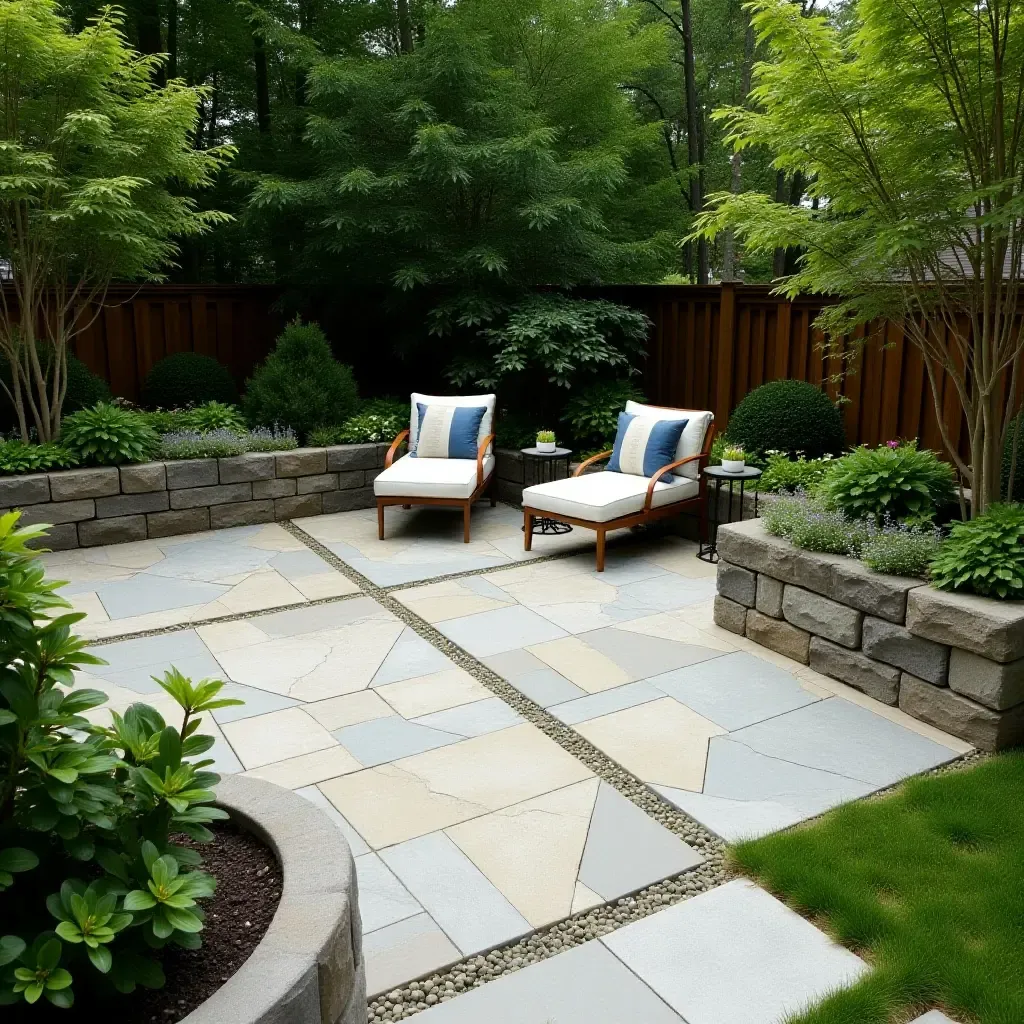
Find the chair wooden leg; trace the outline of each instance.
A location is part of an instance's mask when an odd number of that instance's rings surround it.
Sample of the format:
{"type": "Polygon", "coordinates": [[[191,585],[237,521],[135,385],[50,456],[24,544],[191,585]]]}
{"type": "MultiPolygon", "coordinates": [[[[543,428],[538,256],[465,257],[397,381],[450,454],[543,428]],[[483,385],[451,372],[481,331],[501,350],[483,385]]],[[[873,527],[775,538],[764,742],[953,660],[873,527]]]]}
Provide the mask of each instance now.
{"type": "Polygon", "coordinates": [[[384,528],[384,507],[383,503],[377,502],[378,537],[380,541],[385,539],[384,528]]]}
{"type": "Polygon", "coordinates": [[[598,572],[603,572],[605,568],[605,531],[602,529],[597,530],[596,553],[596,568],[598,572]]]}
{"type": "Polygon", "coordinates": [[[465,543],[470,543],[471,531],[471,504],[467,501],[463,508],[464,542],[465,543]]]}
{"type": "Polygon", "coordinates": [[[528,511],[524,509],[524,525],[523,529],[524,535],[524,551],[532,551],[533,530],[534,518],[528,511]]]}

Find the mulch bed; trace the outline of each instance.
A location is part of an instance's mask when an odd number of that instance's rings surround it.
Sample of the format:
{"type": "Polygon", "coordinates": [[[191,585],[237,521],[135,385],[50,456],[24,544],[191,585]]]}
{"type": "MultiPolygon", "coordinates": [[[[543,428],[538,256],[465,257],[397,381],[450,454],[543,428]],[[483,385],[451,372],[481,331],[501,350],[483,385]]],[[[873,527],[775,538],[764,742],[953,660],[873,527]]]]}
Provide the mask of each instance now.
{"type": "Polygon", "coordinates": [[[212,899],[201,901],[206,917],[201,950],[168,947],[162,959],[168,984],[161,990],[138,989],[134,995],[126,999],[123,1011],[120,1003],[107,1006],[126,1024],[175,1024],[208,998],[240,968],[266,933],[279,903],[283,884],[283,874],[273,852],[252,834],[226,821],[212,828],[216,836],[212,844],[195,844],[182,837],[180,845],[196,848],[204,858],[203,869],[217,877],[217,889],[212,899]]]}
{"type": "Polygon", "coordinates": [[[214,896],[201,902],[206,915],[202,948],[189,951],[168,945],[161,956],[167,983],[161,990],[138,989],[130,996],[109,992],[101,996],[85,985],[75,985],[75,1004],[71,1010],[59,1010],[42,1000],[32,1007],[22,1003],[0,1008],[0,1020],[5,1024],[47,1024],[108,1018],[120,1024],[176,1024],[222,986],[243,964],[267,932],[280,900],[284,875],[272,851],[257,838],[227,821],[210,826],[216,837],[211,844],[196,844],[182,835],[174,838],[176,843],[196,849],[205,860],[202,869],[215,875],[218,884],[214,896]]]}

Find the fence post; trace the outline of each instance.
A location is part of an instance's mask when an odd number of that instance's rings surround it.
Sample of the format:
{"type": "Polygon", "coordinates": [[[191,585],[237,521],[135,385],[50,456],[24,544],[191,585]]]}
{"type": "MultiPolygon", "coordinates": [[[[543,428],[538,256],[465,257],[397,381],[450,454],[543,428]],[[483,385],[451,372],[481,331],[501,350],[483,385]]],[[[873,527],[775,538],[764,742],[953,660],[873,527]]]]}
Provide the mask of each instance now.
{"type": "Polygon", "coordinates": [[[717,343],[717,384],[714,409],[716,427],[718,434],[723,434],[727,426],[731,406],[733,366],[735,343],[736,284],[723,282],[721,286],[719,329],[717,343]]]}

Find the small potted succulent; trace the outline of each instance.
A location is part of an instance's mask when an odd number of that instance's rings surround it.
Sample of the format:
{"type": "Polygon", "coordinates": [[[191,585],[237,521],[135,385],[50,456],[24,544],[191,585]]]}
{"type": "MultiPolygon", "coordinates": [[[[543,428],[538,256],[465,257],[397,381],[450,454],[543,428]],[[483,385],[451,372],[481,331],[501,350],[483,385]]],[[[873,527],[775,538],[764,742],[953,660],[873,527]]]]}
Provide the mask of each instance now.
{"type": "Polygon", "coordinates": [[[554,432],[549,430],[538,431],[536,439],[537,450],[546,453],[554,453],[556,449],[556,436],[554,432]]]}
{"type": "Polygon", "coordinates": [[[745,464],[745,454],[742,446],[734,445],[729,444],[723,449],[722,456],[722,468],[724,472],[731,473],[740,473],[744,470],[745,464]]]}

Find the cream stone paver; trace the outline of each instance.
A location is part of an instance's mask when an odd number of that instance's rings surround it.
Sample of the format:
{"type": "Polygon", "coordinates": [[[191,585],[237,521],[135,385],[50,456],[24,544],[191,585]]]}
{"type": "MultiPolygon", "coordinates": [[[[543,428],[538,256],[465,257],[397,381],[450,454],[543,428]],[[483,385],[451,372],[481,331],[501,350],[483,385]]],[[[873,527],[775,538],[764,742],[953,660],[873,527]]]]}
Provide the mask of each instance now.
{"type": "Polygon", "coordinates": [[[462,668],[453,668],[423,676],[375,687],[373,692],[381,697],[396,711],[406,719],[410,719],[492,697],[492,693],[462,668]]]}
{"type": "Polygon", "coordinates": [[[74,612],[84,613],[88,616],[88,620],[94,623],[109,622],[109,616],[98,595],[94,592],[85,592],[68,597],[74,612]]]}
{"type": "Polygon", "coordinates": [[[256,777],[290,789],[298,789],[361,770],[363,766],[339,744],[289,759],[278,761],[244,773],[248,776],[256,777]]]}
{"type": "Polygon", "coordinates": [[[344,575],[335,571],[330,571],[296,578],[291,581],[292,585],[308,600],[319,600],[359,593],[359,587],[344,575]]]}
{"type": "Polygon", "coordinates": [[[403,605],[432,624],[514,604],[511,598],[505,601],[475,593],[463,587],[459,581],[451,580],[399,592],[395,595],[403,605]]]}
{"type": "Polygon", "coordinates": [[[570,915],[576,893],[577,877],[599,784],[596,777],[449,828],[445,832],[534,927],[539,927],[570,915]],[[524,871],[524,864],[531,865],[531,870],[524,871]]]}
{"type": "Polygon", "coordinates": [[[685,608],[671,612],[660,613],[642,618],[617,622],[616,628],[623,630],[725,652],[737,651],[736,645],[725,639],[705,631],[686,621],[685,608]]]}
{"type": "Polygon", "coordinates": [[[576,725],[576,730],[605,753],[646,782],[699,792],[703,786],[709,740],[713,736],[722,735],[727,732],[670,697],[664,698],[607,715],[576,725]]]}
{"type": "Polygon", "coordinates": [[[606,901],[603,898],[581,882],[576,881],[570,913],[576,914],[600,905],[606,901]]]}
{"type": "Polygon", "coordinates": [[[533,726],[524,724],[421,753],[320,785],[323,792],[373,848],[380,848],[431,832],[592,777],[592,772],[533,726]]]}
{"type": "Polygon", "coordinates": [[[308,550],[305,544],[278,524],[264,524],[260,529],[247,543],[251,547],[278,552],[301,551],[308,550]]]}
{"type": "Polygon", "coordinates": [[[214,622],[199,626],[196,631],[213,655],[262,643],[267,640],[267,635],[251,620],[235,620],[226,622],[214,622]]]}
{"type": "Polygon", "coordinates": [[[351,725],[388,716],[394,713],[393,708],[373,690],[367,689],[306,704],[304,709],[326,729],[331,731],[351,725]]]}
{"type": "Polygon", "coordinates": [[[300,708],[293,707],[227,723],[222,727],[228,740],[245,768],[252,769],[335,745],[337,741],[328,731],[300,708]]]}
{"type": "MultiPolygon", "coordinates": [[[[108,639],[138,633],[178,626],[186,626],[190,623],[212,617],[208,611],[209,605],[199,604],[163,610],[130,617],[97,622],[87,618],[78,625],[78,631],[85,639],[108,639]]],[[[229,613],[222,611],[218,613],[224,615],[229,613]]]]}
{"type": "Polygon", "coordinates": [[[631,675],[606,656],[590,647],[580,637],[570,636],[527,647],[527,651],[541,660],[563,676],[589,693],[596,693],[632,681],[631,675]]]}
{"type": "Polygon", "coordinates": [[[617,588],[589,575],[570,575],[547,579],[543,578],[536,578],[517,583],[506,583],[503,588],[518,602],[535,608],[564,603],[591,603],[598,606],[615,601],[618,595],[617,588]]]}
{"type": "Polygon", "coordinates": [[[303,603],[304,597],[295,587],[274,570],[253,572],[215,601],[208,604],[209,616],[266,610],[287,605],[303,603]]]}

